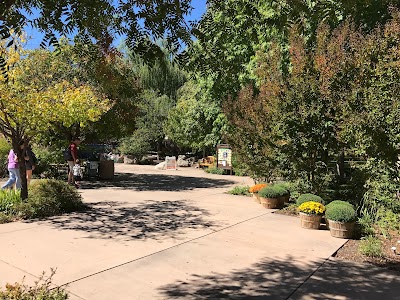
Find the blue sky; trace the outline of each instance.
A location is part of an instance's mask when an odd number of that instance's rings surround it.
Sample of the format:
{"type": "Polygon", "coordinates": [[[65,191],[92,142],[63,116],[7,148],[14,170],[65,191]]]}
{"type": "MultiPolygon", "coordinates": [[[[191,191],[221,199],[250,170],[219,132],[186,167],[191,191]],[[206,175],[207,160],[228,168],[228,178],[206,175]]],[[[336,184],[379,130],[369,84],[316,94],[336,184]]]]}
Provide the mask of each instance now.
{"type": "MultiPolygon", "coordinates": [[[[192,5],[193,9],[190,15],[186,18],[188,21],[195,20],[199,20],[206,10],[206,0],[192,0],[192,5]]],[[[30,38],[27,43],[27,48],[30,49],[39,48],[44,35],[40,33],[36,30],[32,28],[26,28],[25,30],[27,34],[30,38]]]]}

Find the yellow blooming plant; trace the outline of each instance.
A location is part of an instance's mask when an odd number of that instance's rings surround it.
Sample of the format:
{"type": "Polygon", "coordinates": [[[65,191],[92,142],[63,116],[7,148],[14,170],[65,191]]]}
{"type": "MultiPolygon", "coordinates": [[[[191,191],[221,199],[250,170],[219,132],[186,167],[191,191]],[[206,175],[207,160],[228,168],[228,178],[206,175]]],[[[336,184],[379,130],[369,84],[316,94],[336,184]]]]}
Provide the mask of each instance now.
{"type": "Polygon", "coordinates": [[[298,208],[298,211],[306,214],[315,215],[323,215],[325,211],[325,206],[320,203],[311,201],[301,204],[298,208]]]}

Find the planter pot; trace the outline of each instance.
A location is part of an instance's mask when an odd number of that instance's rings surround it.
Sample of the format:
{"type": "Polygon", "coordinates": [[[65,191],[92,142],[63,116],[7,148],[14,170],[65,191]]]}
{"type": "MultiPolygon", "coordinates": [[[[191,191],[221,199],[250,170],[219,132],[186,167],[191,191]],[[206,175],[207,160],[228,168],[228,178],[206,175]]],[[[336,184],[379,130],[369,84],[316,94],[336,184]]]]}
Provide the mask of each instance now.
{"type": "Polygon", "coordinates": [[[328,221],[327,219],[327,223],[329,223],[329,229],[332,237],[348,239],[352,238],[353,236],[355,226],[355,222],[339,222],[330,220],[328,221]]]}
{"type": "Polygon", "coordinates": [[[321,215],[310,215],[300,212],[299,215],[300,215],[301,225],[302,228],[311,229],[319,229],[322,217],[321,215]]]}
{"type": "Polygon", "coordinates": [[[283,208],[284,204],[284,203],[281,198],[266,198],[260,197],[261,204],[266,208],[269,209],[278,209],[283,208]]]}
{"type": "Polygon", "coordinates": [[[287,195],[280,197],[281,201],[284,203],[288,203],[290,198],[290,196],[288,193],[287,195]]]}

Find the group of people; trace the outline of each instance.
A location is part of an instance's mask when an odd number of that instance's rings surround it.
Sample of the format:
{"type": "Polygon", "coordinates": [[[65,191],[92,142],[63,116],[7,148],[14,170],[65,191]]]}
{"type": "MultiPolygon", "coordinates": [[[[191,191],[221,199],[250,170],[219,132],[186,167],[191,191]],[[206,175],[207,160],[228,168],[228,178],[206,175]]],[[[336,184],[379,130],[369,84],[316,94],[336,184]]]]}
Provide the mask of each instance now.
{"type": "MultiPolygon", "coordinates": [[[[21,141],[19,145],[22,155],[22,159],[17,155],[13,149],[10,150],[8,157],[8,164],[9,178],[7,182],[2,186],[2,189],[11,189],[15,187],[17,189],[21,189],[21,181],[19,163],[25,163],[27,184],[29,185],[32,177],[32,173],[36,166],[37,162],[36,156],[29,145],[26,141],[21,141]]],[[[75,180],[77,175],[74,173],[74,169],[80,168],[79,162],[78,151],[78,147],[81,141],[79,137],[74,137],[66,150],[64,154],[64,159],[67,161],[69,169],[68,176],[68,184],[79,188],[75,180]]]]}
{"type": "Polygon", "coordinates": [[[21,162],[25,164],[26,172],[27,183],[29,184],[32,177],[32,173],[36,166],[37,160],[35,155],[28,143],[22,140],[19,144],[22,154],[22,161],[18,156],[12,148],[10,151],[8,157],[8,164],[9,178],[7,182],[2,186],[2,189],[10,189],[14,187],[14,185],[16,189],[21,189],[21,185],[20,172],[19,165],[21,162]]]}

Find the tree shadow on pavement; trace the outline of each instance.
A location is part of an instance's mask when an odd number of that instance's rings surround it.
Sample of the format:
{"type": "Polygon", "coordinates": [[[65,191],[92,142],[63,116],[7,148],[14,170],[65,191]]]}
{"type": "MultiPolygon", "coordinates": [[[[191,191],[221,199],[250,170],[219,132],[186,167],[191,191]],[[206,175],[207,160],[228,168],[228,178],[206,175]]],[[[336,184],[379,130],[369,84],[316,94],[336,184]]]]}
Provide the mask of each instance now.
{"type": "Polygon", "coordinates": [[[248,268],[236,270],[226,274],[216,273],[209,275],[192,274],[189,280],[176,282],[159,288],[160,293],[169,299],[243,299],[365,299],[369,300],[382,299],[397,299],[400,292],[400,281],[395,274],[389,272],[387,276],[383,275],[384,270],[373,268],[369,265],[361,265],[346,261],[328,261],[307,281],[308,277],[322,264],[323,260],[308,262],[296,263],[294,257],[288,256],[283,259],[276,259],[266,258],[248,268]]]}
{"type": "Polygon", "coordinates": [[[91,181],[83,182],[81,186],[82,189],[95,189],[108,187],[137,190],[138,191],[177,191],[192,190],[196,188],[209,188],[222,187],[236,183],[232,180],[218,179],[214,179],[199,177],[178,176],[154,174],[143,174],[121,173],[115,176],[113,180],[109,181],[91,181]]]}
{"type": "Polygon", "coordinates": [[[140,240],[149,239],[162,240],[170,238],[179,239],[181,236],[183,240],[186,231],[192,229],[205,229],[214,228],[220,226],[217,222],[212,221],[206,218],[211,214],[206,210],[192,205],[185,201],[159,201],[147,200],[146,202],[133,207],[120,206],[125,203],[109,201],[90,204],[91,208],[84,212],[71,214],[52,218],[45,222],[63,230],[67,230],[82,231],[88,233],[87,238],[94,238],[124,240],[140,240]]]}

